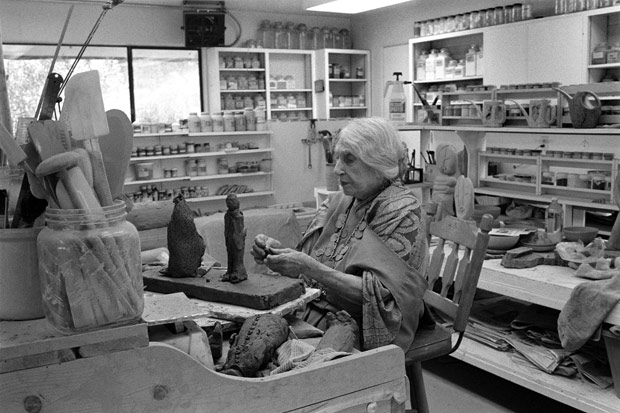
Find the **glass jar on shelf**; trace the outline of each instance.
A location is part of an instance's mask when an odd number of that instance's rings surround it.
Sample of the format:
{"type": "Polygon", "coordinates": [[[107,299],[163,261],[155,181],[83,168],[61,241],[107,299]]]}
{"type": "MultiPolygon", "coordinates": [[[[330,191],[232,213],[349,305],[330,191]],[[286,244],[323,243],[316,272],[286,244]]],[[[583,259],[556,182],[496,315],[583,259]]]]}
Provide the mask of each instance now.
{"type": "Polygon", "coordinates": [[[333,48],[341,49],[343,48],[342,37],[342,36],[339,29],[334,27],[331,31],[333,48]]]}
{"type": "Polygon", "coordinates": [[[321,44],[322,36],[321,28],[317,27],[313,27],[309,33],[310,40],[309,45],[311,50],[317,50],[321,48],[321,44]]]}
{"type": "Polygon", "coordinates": [[[295,23],[292,22],[288,22],[285,27],[285,30],[287,41],[286,41],[288,49],[299,49],[299,36],[296,27],[295,23]]]}
{"type": "Polygon", "coordinates": [[[347,29],[341,29],[340,32],[342,39],[342,48],[345,49],[351,49],[352,47],[352,37],[350,31],[347,29]]]}
{"type": "Polygon", "coordinates": [[[275,44],[275,48],[280,49],[288,49],[288,39],[287,35],[286,30],[282,22],[275,22],[273,26],[274,32],[275,44]]]}
{"type": "Polygon", "coordinates": [[[299,24],[297,27],[297,33],[298,41],[297,39],[298,48],[304,50],[311,49],[310,44],[310,38],[308,29],[306,25],[304,24],[299,24]]]}
{"type": "Polygon", "coordinates": [[[260,25],[258,31],[258,39],[256,40],[261,40],[263,47],[268,48],[275,48],[275,33],[270,21],[268,20],[263,20],[260,25]]]}
{"type": "Polygon", "coordinates": [[[320,44],[320,48],[333,48],[333,38],[331,33],[331,29],[328,27],[323,27],[321,30],[321,35],[322,35],[320,44]]]}
{"type": "Polygon", "coordinates": [[[95,209],[61,209],[47,208],[45,213],[46,225],[37,236],[37,251],[40,269],[43,311],[48,322],[62,334],[80,333],[136,323],[142,315],[144,306],[139,234],[135,226],[126,220],[127,212],[125,202],[116,201],[113,205],[95,209]]]}

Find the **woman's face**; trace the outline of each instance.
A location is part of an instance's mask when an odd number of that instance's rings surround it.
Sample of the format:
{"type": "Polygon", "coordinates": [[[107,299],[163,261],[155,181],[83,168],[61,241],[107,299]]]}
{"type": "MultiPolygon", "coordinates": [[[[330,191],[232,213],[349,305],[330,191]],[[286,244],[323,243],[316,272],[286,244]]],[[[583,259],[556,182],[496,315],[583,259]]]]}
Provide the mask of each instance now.
{"type": "Polygon", "coordinates": [[[334,172],[339,178],[344,194],[362,200],[367,198],[377,192],[383,185],[384,179],[379,173],[360,160],[357,156],[347,150],[336,153],[336,163],[334,172]]]}

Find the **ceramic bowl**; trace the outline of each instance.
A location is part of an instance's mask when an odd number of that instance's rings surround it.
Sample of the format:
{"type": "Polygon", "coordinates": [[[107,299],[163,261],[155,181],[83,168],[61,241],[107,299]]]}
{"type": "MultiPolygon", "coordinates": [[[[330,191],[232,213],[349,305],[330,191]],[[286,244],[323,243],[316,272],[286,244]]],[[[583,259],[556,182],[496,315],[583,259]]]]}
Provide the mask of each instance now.
{"type": "Polygon", "coordinates": [[[563,233],[566,240],[572,242],[576,242],[580,240],[585,244],[592,242],[598,234],[598,229],[593,227],[574,226],[564,228],[563,233]]]}
{"type": "Polygon", "coordinates": [[[494,219],[498,218],[501,210],[499,206],[491,205],[475,205],[474,210],[472,215],[472,219],[479,222],[484,214],[488,214],[492,215],[494,219]]]}
{"type": "Polygon", "coordinates": [[[489,239],[489,243],[488,244],[487,249],[494,250],[507,250],[513,248],[518,242],[520,237],[517,235],[512,236],[496,235],[491,235],[489,239]]]}

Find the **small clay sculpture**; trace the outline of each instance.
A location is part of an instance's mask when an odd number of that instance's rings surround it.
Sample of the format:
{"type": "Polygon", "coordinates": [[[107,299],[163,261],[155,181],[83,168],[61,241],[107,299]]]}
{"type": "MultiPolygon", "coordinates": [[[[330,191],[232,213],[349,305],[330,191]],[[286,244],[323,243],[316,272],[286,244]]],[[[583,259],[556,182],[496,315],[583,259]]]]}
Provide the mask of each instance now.
{"type": "Polygon", "coordinates": [[[234,284],[238,283],[247,279],[248,275],[244,263],[244,251],[246,235],[247,232],[244,226],[244,218],[243,213],[240,209],[240,205],[238,200],[236,194],[229,194],[226,199],[226,204],[228,209],[224,216],[225,224],[225,240],[227,252],[228,263],[227,271],[222,277],[222,281],[228,281],[234,284]]]}
{"type": "Polygon", "coordinates": [[[206,248],[204,240],[197,230],[194,221],[193,213],[180,193],[174,200],[175,205],[173,211],[172,216],[167,228],[167,244],[170,255],[168,268],[163,274],[174,278],[195,277],[200,275],[204,275],[205,271],[201,267],[202,258],[206,248]]]}
{"type": "Polygon", "coordinates": [[[287,321],[280,315],[267,313],[252,316],[245,320],[238,334],[231,338],[231,345],[228,353],[226,362],[223,367],[221,372],[225,374],[243,377],[254,377],[258,371],[269,363],[273,357],[277,348],[288,339],[288,334],[289,330],[287,321]]]}
{"type": "Polygon", "coordinates": [[[433,180],[433,193],[431,199],[438,204],[438,210],[436,216],[436,220],[442,220],[446,215],[455,216],[454,203],[454,193],[457,180],[458,166],[458,154],[454,146],[441,144],[437,146],[436,153],[437,170],[433,180]]]}

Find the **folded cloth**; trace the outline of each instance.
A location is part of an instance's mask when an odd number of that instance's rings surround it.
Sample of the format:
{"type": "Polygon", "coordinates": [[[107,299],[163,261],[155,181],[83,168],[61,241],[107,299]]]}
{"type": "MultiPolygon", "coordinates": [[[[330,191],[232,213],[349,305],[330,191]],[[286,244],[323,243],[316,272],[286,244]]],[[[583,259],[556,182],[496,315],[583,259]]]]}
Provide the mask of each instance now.
{"type": "Polygon", "coordinates": [[[300,340],[292,339],[294,340],[288,340],[281,345],[276,351],[277,358],[279,366],[270,372],[270,376],[280,373],[328,361],[352,354],[347,352],[342,352],[336,351],[330,348],[326,348],[315,351],[315,347],[300,340]]]}
{"type": "Polygon", "coordinates": [[[620,273],[609,279],[584,282],[575,287],[558,318],[558,332],[563,348],[570,351],[575,351],[582,347],[600,326],[609,313],[620,301],[620,273]]]}

